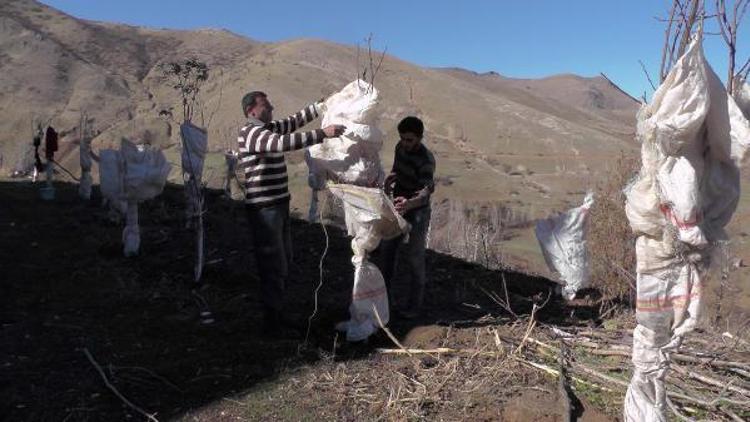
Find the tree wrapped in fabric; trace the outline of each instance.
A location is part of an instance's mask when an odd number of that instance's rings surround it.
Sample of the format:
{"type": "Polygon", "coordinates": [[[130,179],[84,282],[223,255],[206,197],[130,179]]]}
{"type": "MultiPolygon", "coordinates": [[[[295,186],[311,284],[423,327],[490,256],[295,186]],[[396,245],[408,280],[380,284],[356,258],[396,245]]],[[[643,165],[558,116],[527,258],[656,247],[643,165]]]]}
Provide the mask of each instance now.
{"type": "MultiPolygon", "coordinates": [[[[205,206],[202,177],[205,157],[208,149],[208,129],[194,125],[193,121],[196,116],[196,111],[200,113],[202,125],[207,126],[202,106],[199,100],[199,94],[202,86],[209,78],[209,69],[207,65],[194,57],[181,62],[169,62],[161,65],[163,76],[172,83],[172,88],[176,90],[180,95],[182,107],[182,121],[180,125],[181,147],[181,162],[186,203],[186,228],[195,230],[195,242],[196,254],[194,270],[194,280],[197,284],[201,279],[205,257],[204,248],[204,229],[203,216],[206,211],[205,206]]],[[[172,114],[163,111],[159,114],[172,114]]]]}

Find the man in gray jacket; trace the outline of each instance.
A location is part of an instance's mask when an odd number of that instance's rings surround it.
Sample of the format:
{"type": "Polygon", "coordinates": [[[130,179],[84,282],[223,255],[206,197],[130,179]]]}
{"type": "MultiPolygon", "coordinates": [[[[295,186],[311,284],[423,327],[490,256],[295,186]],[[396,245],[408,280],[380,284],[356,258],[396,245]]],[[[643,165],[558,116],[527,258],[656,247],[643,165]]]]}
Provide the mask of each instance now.
{"type": "MultiPolygon", "coordinates": [[[[410,277],[410,290],[407,307],[400,314],[406,318],[416,317],[421,311],[423,305],[426,281],[425,262],[425,251],[431,213],[430,198],[434,190],[435,159],[433,155],[422,142],[424,130],[423,122],[417,117],[410,116],[403,119],[397,127],[400,138],[396,146],[393,167],[384,184],[385,191],[392,194],[395,207],[411,225],[407,243],[402,245],[406,248],[405,262],[407,272],[410,277]]],[[[399,247],[403,242],[403,237],[382,242],[381,249],[383,276],[391,299],[392,278],[396,272],[396,258],[399,247]]]]}

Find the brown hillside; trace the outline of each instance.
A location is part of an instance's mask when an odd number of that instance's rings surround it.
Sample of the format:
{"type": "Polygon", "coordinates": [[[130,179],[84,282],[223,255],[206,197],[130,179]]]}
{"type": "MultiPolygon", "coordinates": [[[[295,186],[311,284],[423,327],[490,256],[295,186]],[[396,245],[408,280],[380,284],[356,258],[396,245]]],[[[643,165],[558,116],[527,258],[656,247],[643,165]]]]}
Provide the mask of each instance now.
{"type": "MultiPolygon", "coordinates": [[[[6,163],[16,163],[28,145],[32,116],[47,121],[66,132],[75,131],[80,110],[85,110],[95,119],[94,128],[102,132],[94,147],[118,141],[121,135],[149,129],[165,144],[174,143],[176,131],[158,119],[158,110],[178,104],[175,94],[163,81],[156,65],[165,61],[196,56],[210,64],[213,74],[203,94],[205,116],[215,113],[209,129],[212,149],[217,151],[227,146],[242,118],[238,105],[242,94],[250,89],[261,89],[269,93],[281,113],[292,112],[308,102],[329,94],[356,77],[356,47],[305,39],[263,44],[220,30],[177,31],[149,29],[77,19],[31,0],[12,0],[0,6],[2,58],[0,109],[6,117],[0,139],[6,163]]],[[[427,69],[387,55],[375,84],[381,92],[382,128],[389,137],[383,160],[389,163],[395,123],[406,114],[420,114],[428,124],[428,143],[440,159],[439,174],[453,183],[440,190],[445,197],[459,193],[466,198],[508,199],[512,193],[519,204],[535,203],[561,207],[568,199],[553,192],[577,192],[584,188],[594,173],[603,168],[603,159],[622,149],[636,150],[632,140],[632,122],[637,104],[599,78],[584,78],[568,75],[536,80],[514,80],[491,74],[482,75],[460,70],[427,69]],[[520,165],[529,173],[520,178],[507,173],[520,165]]],[[[66,161],[75,168],[75,153],[66,161]]]]}

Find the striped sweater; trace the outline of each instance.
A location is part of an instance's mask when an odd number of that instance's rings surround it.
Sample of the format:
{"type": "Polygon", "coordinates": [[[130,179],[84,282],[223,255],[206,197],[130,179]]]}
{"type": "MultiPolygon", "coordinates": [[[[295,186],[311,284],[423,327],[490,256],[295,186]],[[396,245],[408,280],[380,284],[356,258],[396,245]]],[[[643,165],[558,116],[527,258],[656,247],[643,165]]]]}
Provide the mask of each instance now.
{"type": "Polygon", "coordinates": [[[319,116],[316,105],[310,105],[288,118],[273,121],[266,124],[251,117],[245,126],[240,130],[238,139],[239,149],[239,166],[244,174],[245,200],[246,205],[253,207],[265,207],[289,201],[288,180],[287,170],[284,157],[285,152],[302,149],[322,142],[326,134],[320,129],[298,133],[291,133],[319,116]]]}

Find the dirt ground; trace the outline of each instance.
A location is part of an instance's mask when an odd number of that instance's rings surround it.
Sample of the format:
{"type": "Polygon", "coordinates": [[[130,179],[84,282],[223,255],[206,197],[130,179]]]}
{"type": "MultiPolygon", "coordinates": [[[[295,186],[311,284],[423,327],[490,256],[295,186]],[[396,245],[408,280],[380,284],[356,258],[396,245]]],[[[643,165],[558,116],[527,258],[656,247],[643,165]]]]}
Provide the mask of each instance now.
{"type": "MultiPolygon", "coordinates": [[[[395,347],[382,332],[363,345],[346,344],[334,333],[334,323],[346,319],[353,273],[348,239],[338,230],[330,228],[330,247],[324,262],[324,280],[307,344],[303,344],[304,329],[313,310],[314,290],[319,281],[318,268],[325,241],[321,226],[297,220],[292,223],[295,262],[287,292],[286,314],[302,328],[299,339],[269,341],[260,336],[261,310],[257,300],[258,283],[246,219],[241,206],[224,200],[218,192],[209,191],[206,227],[207,264],[201,286],[193,285],[193,237],[184,229],[182,192],[180,186],[168,186],[161,198],[140,205],[142,240],[140,257],[122,257],[121,226],[110,222],[96,197],[88,204],[78,199],[75,184],[58,183],[56,200],[48,203],[38,199],[38,186],[25,182],[1,181],[0,186],[0,275],[0,412],[6,420],[41,421],[143,420],[142,416],[122,403],[108,388],[84,352],[88,350],[112,385],[125,397],[160,420],[303,420],[308,419],[559,420],[555,380],[524,368],[504,367],[479,358],[464,364],[380,355],[376,349],[395,347]],[[346,398],[363,388],[338,387],[334,380],[360,377],[374,388],[394,388],[416,361],[436,380],[448,377],[438,390],[451,391],[443,400],[420,402],[418,407],[389,409],[346,398]],[[460,384],[476,378],[479,361],[488,372],[480,387],[459,392],[460,384]],[[206,325],[199,315],[208,308],[215,322],[206,325]]],[[[426,313],[416,321],[393,320],[389,328],[411,348],[475,341],[488,326],[503,330],[508,315],[479,288],[499,291],[502,274],[440,254],[428,252],[429,282],[426,313]]],[[[555,285],[547,280],[509,272],[504,274],[515,313],[528,312],[534,302],[542,303],[555,285]]],[[[584,305],[567,307],[553,297],[537,315],[539,320],[564,325],[590,325],[598,322],[593,310],[584,305]]],[[[611,420],[608,416],[583,402],[578,412],[587,420],[611,420]]],[[[404,284],[396,280],[395,300],[405,296],[404,284]]]]}

